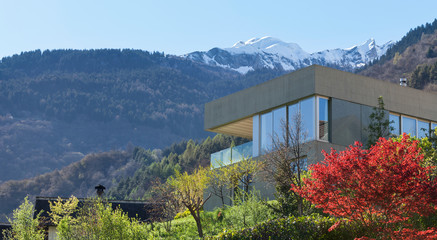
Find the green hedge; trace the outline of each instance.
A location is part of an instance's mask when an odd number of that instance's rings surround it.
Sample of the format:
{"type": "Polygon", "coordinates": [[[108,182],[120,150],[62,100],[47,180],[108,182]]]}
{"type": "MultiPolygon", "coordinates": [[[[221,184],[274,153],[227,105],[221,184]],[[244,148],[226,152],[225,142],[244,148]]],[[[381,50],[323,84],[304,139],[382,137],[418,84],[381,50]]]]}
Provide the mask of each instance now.
{"type": "Polygon", "coordinates": [[[348,230],[343,224],[341,226],[332,231],[327,231],[331,226],[338,221],[338,219],[319,216],[321,215],[311,215],[313,216],[293,217],[270,220],[263,223],[259,224],[254,227],[241,230],[225,230],[221,233],[215,236],[207,238],[208,239],[230,240],[235,239],[267,240],[299,239],[305,240],[310,239],[353,239],[357,229],[353,231],[348,230]]]}

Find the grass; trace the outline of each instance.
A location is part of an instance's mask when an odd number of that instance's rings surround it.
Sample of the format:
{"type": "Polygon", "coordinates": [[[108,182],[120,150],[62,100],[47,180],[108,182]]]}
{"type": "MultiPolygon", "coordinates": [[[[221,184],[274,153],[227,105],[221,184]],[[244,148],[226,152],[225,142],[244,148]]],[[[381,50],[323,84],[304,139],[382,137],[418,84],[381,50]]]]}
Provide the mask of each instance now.
{"type": "MultiPolygon", "coordinates": [[[[271,209],[270,209],[255,197],[244,202],[236,202],[236,206],[229,206],[224,209],[219,208],[212,211],[201,213],[203,231],[205,236],[214,236],[226,230],[234,229],[235,230],[251,227],[270,218],[274,217],[271,209]]],[[[197,226],[192,216],[191,215],[171,221],[171,230],[167,231],[165,227],[165,223],[155,223],[153,229],[149,224],[149,237],[155,239],[194,239],[198,238],[197,226]]]]}

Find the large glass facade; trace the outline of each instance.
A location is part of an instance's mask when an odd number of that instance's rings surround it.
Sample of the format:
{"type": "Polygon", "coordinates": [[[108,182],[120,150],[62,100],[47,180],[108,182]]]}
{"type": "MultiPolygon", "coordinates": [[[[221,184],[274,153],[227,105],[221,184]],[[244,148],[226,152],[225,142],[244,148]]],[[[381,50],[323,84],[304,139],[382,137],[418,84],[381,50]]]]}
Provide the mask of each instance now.
{"type": "Polygon", "coordinates": [[[253,116],[253,150],[252,154],[254,157],[263,154],[267,151],[271,150],[274,141],[283,141],[286,136],[284,130],[288,127],[292,131],[296,131],[296,124],[299,119],[301,125],[300,134],[302,142],[315,140],[317,135],[322,140],[328,141],[329,132],[328,123],[328,119],[329,115],[328,110],[328,99],[316,97],[310,97],[289,105],[278,108],[266,113],[253,116]]]}
{"type": "Polygon", "coordinates": [[[419,119],[418,124],[418,136],[419,138],[423,138],[428,136],[430,131],[430,124],[429,122],[421,121],[419,119]]]}
{"type": "Polygon", "coordinates": [[[400,135],[400,117],[399,115],[391,114],[389,116],[390,125],[391,129],[391,133],[395,135],[400,135]]]}
{"type": "Polygon", "coordinates": [[[411,135],[412,136],[417,136],[416,131],[416,119],[404,116],[402,116],[402,132],[404,132],[411,135]]]}
{"type": "Polygon", "coordinates": [[[328,99],[322,98],[318,98],[318,105],[319,111],[318,115],[319,119],[318,123],[319,139],[321,140],[328,141],[329,139],[328,130],[329,132],[328,123],[328,99]]]}

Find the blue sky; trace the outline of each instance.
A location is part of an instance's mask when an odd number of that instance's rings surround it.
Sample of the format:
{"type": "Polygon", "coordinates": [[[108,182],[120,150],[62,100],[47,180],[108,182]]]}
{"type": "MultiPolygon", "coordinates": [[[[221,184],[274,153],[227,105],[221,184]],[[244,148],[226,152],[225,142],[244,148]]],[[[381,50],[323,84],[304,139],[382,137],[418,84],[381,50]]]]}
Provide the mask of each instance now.
{"type": "Polygon", "coordinates": [[[167,0],[142,1],[80,0],[68,1],[0,0],[0,57],[8,56],[25,51],[40,49],[85,49],[108,48],[129,48],[163,52],[177,55],[199,50],[208,50],[213,47],[229,47],[239,40],[245,41],[254,37],[272,36],[287,42],[297,43],[306,51],[310,53],[326,49],[345,48],[364,42],[370,38],[375,38],[378,45],[391,40],[400,40],[410,29],[434,20],[437,16],[437,0],[409,1],[375,0],[363,1],[316,1],[306,0],[270,1],[222,0],[218,1],[200,0],[171,1],[167,0]]]}

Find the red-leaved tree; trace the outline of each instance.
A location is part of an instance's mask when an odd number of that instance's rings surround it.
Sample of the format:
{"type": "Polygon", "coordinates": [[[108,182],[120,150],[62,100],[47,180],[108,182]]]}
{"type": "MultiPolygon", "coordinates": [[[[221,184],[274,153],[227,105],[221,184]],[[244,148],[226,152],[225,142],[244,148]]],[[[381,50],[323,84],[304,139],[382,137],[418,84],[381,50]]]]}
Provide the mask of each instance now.
{"type": "Polygon", "coordinates": [[[332,150],[330,154],[323,152],[326,160],[310,167],[311,177],[304,179],[303,187],[292,186],[292,190],[298,193],[319,208],[322,208],[324,212],[337,217],[344,217],[352,221],[359,221],[364,224],[377,223],[382,223],[383,228],[406,222],[410,217],[419,215],[425,216],[435,212],[437,201],[436,180],[430,178],[431,167],[422,167],[423,156],[417,142],[410,139],[408,135],[404,134],[399,142],[389,139],[380,138],[378,142],[368,150],[362,149],[362,145],[356,141],[355,146],[350,146],[345,151],[339,152],[332,150]]]}

